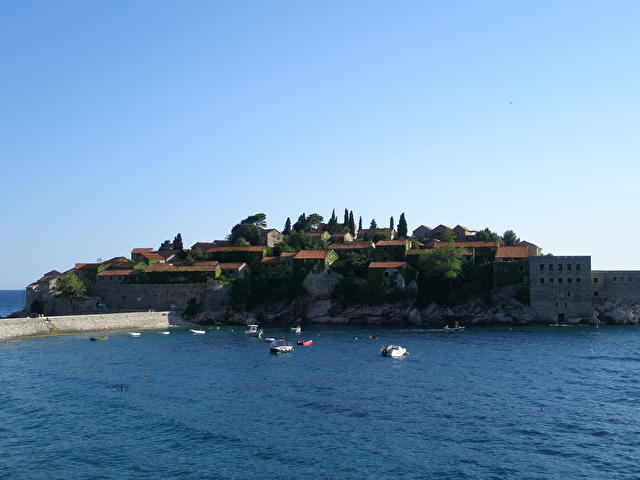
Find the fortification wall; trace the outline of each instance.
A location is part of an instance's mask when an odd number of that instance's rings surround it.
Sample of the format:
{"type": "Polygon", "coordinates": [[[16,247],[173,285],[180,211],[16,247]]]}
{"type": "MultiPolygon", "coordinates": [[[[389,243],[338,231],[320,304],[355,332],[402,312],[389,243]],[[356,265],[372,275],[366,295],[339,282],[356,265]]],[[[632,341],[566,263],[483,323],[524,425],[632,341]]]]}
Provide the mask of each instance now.
{"type": "Polygon", "coordinates": [[[184,310],[189,300],[194,297],[199,303],[204,299],[209,283],[179,284],[130,284],[115,282],[97,282],[96,287],[96,294],[109,309],[136,310],[184,310]]]}
{"type": "Polygon", "coordinates": [[[143,312],[104,314],[96,314],[42,317],[34,318],[16,318],[0,319],[0,339],[4,340],[21,337],[55,335],[73,333],[107,331],[112,330],[147,329],[166,328],[172,325],[184,323],[178,313],[164,311],[166,312],[143,312]]]}

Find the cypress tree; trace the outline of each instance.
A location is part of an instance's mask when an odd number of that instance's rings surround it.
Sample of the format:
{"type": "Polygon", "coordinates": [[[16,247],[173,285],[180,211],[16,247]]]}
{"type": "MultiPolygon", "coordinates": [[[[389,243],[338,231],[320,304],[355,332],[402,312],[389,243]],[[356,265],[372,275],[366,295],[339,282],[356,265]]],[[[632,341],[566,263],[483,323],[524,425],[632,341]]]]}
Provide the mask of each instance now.
{"type": "Polygon", "coordinates": [[[183,241],[180,233],[178,233],[175,237],[173,243],[173,249],[182,251],[184,249],[183,245],[183,241]]]}
{"type": "Polygon", "coordinates": [[[297,221],[293,226],[293,230],[298,231],[304,231],[305,228],[307,223],[306,214],[303,212],[299,217],[297,221]]]}
{"type": "Polygon", "coordinates": [[[394,219],[392,215],[390,218],[390,229],[394,230],[394,219]]]}
{"type": "Polygon", "coordinates": [[[354,218],[353,211],[350,211],[349,215],[349,219],[348,224],[349,230],[352,235],[355,235],[355,222],[354,218]]]}
{"type": "Polygon", "coordinates": [[[283,233],[283,234],[288,235],[290,234],[291,230],[291,222],[290,217],[287,217],[284,228],[283,233]]]}
{"type": "Polygon", "coordinates": [[[404,212],[400,215],[400,219],[398,223],[398,227],[397,232],[399,238],[407,238],[408,230],[407,223],[406,221],[404,212]]]}
{"type": "Polygon", "coordinates": [[[363,229],[362,221],[362,217],[360,215],[359,219],[359,223],[358,228],[359,231],[363,229]]]}
{"type": "Polygon", "coordinates": [[[347,209],[345,207],[343,221],[343,226],[347,227],[349,220],[349,213],[347,209]]]}
{"type": "Polygon", "coordinates": [[[329,233],[334,234],[337,229],[337,218],[335,214],[335,210],[336,209],[332,210],[332,215],[328,223],[327,224],[326,229],[329,233]]]}

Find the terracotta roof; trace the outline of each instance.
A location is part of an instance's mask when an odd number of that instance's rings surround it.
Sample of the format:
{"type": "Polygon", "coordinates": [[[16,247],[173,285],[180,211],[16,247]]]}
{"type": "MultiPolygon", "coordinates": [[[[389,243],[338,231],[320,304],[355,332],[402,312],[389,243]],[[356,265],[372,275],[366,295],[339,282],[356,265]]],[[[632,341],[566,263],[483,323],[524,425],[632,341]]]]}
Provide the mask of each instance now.
{"type": "Polygon", "coordinates": [[[402,261],[380,261],[378,262],[371,262],[368,267],[369,268],[399,268],[403,266],[405,266],[406,263],[402,261]]]}
{"type": "Polygon", "coordinates": [[[131,253],[134,254],[148,253],[154,251],[154,248],[135,248],[131,250],[131,253]]]}
{"type": "Polygon", "coordinates": [[[219,263],[218,266],[222,269],[230,269],[239,270],[246,266],[246,263],[242,262],[238,262],[240,263],[219,263]]]}
{"type": "Polygon", "coordinates": [[[434,230],[438,229],[453,230],[452,228],[447,226],[448,225],[441,224],[439,225],[432,230],[434,230]]]}
{"type": "Polygon", "coordinates": [[[178,250],[161,250],[157,252],[162,258],[166,260],[166,259],[170,258],[178,253],[178,250]]]}
{"type": "Polygon", "coordinates": [[[292,258],[297,259],[325,259],[328,254],[330,250],[301,250],[292,258]]]}
{"type": "Polygon", "coordinates": [[[37,283],[51,280],[52,278],[61,276],[63,274],[62,273],[56,270],[52,270],[52,271],[46,273],[39,279],[35,282],[37,283]]]}
{"type": "Polygon", "coordinates": [[[409,249],[406,254],[407,255],[419,255],[428,252],[428,250],[422,249],[409,249]]]}
{"type": "Polygon", "coordinates": [[[220,252],[229,251],[245,251],[262,252],[268,247],[264,246],[248,246],[244,247],[234,246],[228,247],[215,247],[211,248],[203,249],[203,252],[208,253],[220,252]]]}
{"type": "Polygon", "coordinates": [[[407,240],[405,239],[401,239],[397,240],[381,240],[375,243],[376,247],[381,246],[401,246],[406,245],[407,240]]]}
{"type": "Polygon", "coordinates": [[[227,247],[232,246],[232,242],[224,240],[215,240],[212,242],[197,242],[190,248],[195,249],[203,249],[219,247],[227,247]]]}
{"type": "Polygon", "coordinates": [[[97,263],[76,263],[75,266],[76,269],[91,268],[96,268],[101,264],[97,263]]]}
{"type": "Polygon", "coordinates": [[[281,232],[274,228],[261,228],[262,232],[265,233],[273,232],[274,231],[280,234],[281,232]]]}
{"type": "Polygon", "coordinates": [[[470,248],[498,248],[498,241],[470,241],[468,242],[442,242],[434,244],[434,247],[440,247],[450,244],[448,243],[453,243],[455,247],[470,248]]]}
{"type": "Polygon", "coordinates": [[[415,231],[419,229],[419,228],[423,228],[427,230],[432,230],[431,228],[425,225],[421,225],[415,229],[413,230],[415,231]]]}
{"type": "Polygon", "coordinates": [[[280,257],[292,257],[296,255],[296,252],[282,252],[280,255],[280,257]]]}
{"type": "Polygon", "coordinates": [[[121,263],[131,261],[127,258],[122,256],[118,256],[110,259],[101,263],[103,265],[109,265],[121,263]]]}
{"type": "Polygon", "coordinates": [[[473,231],[471,230],[470,229],[466,227],[461,225],[457,225],[457,226],[453,228],[456,229],[460,229],[466,231],[473,231]]]}
{"type": "Polygon", "coordinates": [[[174,266],[170,264],[152,264],[143,270],[139,271],[144,273],[151,272],[185,272],[189,271],[200,272],[215,272],[218,268],[217,262],[215,265],[211,265],[207,264],[203,265],[183,266],[174,266]]]}
{"type": "Polygon", "coordinates": [[[528,247],[524,246],[505,246],[501,247],[498,247],[496,253],[495,258],[527,258],[529,255],[528,247]]]}
{"type": "Polygon", "coordinates": [[[541,248],[536,245],[530,242],[526,241],[521,241],[517,243],[516,246],[528,246],[537,248],[541,248]]]}
{"type": "Polygon", "coordinates": [[[137,272],[135,271],[137,270],[105,270],[101,272],[96,275],[101,277],[108,276],[122,276],[131,275],[137,272]]]}
{"type": "Polygon", "coordinates": [[[373,243],[370,241],[359,241],[357,242],[350,242],[348,243],[331,245],[331,248],[335,250],[340,250],[363,249],[373,247],[373,243]]]}
{"type": "Polygon", "coordinates": [[[199,261],[194,264],[196,265],[216,265],[220,263],[217,261],[199,261]]]}
{"type": "Polygon", "coordinates": [[[164,257],[158,253],[156,252],[145,252],[147,253],[142,253],[142,256],[148,259],[155,260],[164,260],[164,257]]]}
{"type": "Polygon", "coordinates": [[[261,264],[265,264],[278,263],[280,259],[280,257],[271,256],[269,257],[265,257],[261,260],[261,264]]]}

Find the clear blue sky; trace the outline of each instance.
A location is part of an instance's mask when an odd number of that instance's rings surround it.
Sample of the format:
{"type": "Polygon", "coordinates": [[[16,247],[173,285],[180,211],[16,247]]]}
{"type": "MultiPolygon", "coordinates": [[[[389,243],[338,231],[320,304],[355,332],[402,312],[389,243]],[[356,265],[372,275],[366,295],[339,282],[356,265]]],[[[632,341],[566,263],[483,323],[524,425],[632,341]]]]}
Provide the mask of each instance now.
{"type": "Polygon", "coordinates": [[[640,268],[640,226],[638,222],[640,39],[640,2],[537,1],[385,1],[257,1],[235,2],[189,1],[5,1],[0,4],[0,63],[1,247],[0,289],[21,288],[48,270],[69,268],[76,262],[127,254],[132,247],[155,246],[181,232],[186,244],[223,238],[233,224],[251,213],[266,212],[270,226],[281,229],[287,216],[318,212],[326,216],[349,207],[368,224],[373,216],[381,225],[404,211],[411,230],[420,224],[459,224],[502,232],[509,228],[553,254],[591,254],[594,268],[640,268]]]}

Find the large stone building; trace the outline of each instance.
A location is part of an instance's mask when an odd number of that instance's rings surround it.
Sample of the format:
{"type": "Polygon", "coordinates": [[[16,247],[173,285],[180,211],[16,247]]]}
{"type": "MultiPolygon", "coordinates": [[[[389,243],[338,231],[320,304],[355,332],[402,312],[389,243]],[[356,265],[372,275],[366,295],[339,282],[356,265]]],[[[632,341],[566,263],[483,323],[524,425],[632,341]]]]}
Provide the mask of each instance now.
{"type": "Polygon", "coordinates": [[[615,300],[623,300],[633,302],[640,302],[640,271],[623,271],[619,270],[611,271],[596,270],[591,273],[591,283],[593,302],[599,304],[608,299],[615,300]]]}
{"type": "Polygon", "coordinates": [[[544,256],[529,257],[530,306],[534,313],[541,319],[556,323],[584,321],[591,321],[593,317],[593,310],[591,280],[591,256],[554,256],[548,255],[544,256]]]}

